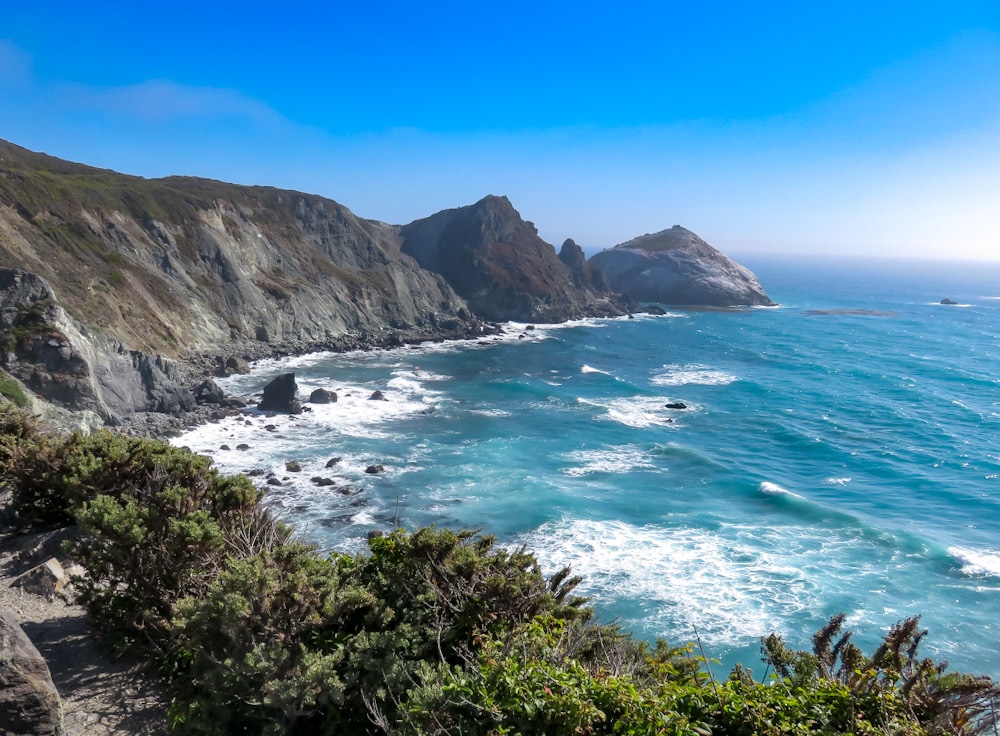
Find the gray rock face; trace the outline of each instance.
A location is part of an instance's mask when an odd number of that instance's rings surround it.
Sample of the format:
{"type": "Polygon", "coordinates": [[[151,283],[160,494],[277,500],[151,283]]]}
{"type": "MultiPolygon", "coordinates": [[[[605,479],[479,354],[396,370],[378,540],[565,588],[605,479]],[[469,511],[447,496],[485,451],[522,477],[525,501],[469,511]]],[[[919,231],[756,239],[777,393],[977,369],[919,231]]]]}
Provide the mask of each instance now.
{"type": "Polygon", "coordinates": [[[774,305],[764,292],[753,273],[728,258],[692,232],[679,225],[655,234],[642,236],[594,255],[588,263],[603,272],[611,288],[636,300],[678,305],[718,306],[722,307],[743,305],[768,306],[774,305]]]}
{"type": "Polygon", "coordinates": [[[297,397],[297,386],[294,373],[280,374],[264,388],[263,396],[257,408],[263,411],[269,411],[293,414],[300,414],[302,409],[297,397]]]}
{"type": "Polygon", "coordinates": [[[38,651],[13,618],[6,611],[0,611],[0,733],[21,736],[60,736],[64,733],[60,700],[46,663],[38,651]]]}
{"type": "Polygon", "coordinates": [[[117,340],[95,335],[68,315],[58,303],[53,288],[41,277],[21,270],[0,268],[0,335],[3,341],[0,365],[42,399],[70,411],[93,411],[108,421],[143,410],[176,413],[195,408],[195,397],[179,383],[176,363],[165,358],[127,349],[117,340]]]}

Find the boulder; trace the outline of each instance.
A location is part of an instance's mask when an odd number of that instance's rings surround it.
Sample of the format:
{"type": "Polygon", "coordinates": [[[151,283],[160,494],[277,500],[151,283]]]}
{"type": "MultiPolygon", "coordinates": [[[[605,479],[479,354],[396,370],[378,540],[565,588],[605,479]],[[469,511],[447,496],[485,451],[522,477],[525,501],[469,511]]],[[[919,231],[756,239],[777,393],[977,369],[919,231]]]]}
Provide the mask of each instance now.
{"type": "Polygon", "coordinates": [[[250,370],[249,362],[244,358],[237,356],[229,356],[218,373],[222,376],[228,376],[236,374],[247,374],[250,370]]]}
{"type": "Polygon", "coordinates": [[[943,298],[940,302],[941,305],[956,305],[959,303],[958,302],[949,298],[943,298]]]}
{"type": "Polygon", "coordinates": [[[62,736],[64,732],[60,699],[52,680],[46,662],[9,612],[0,610],[0,734],[10,734],[20,736],[62,736]]]}
{"type": "Polygon", "coordinates": [[[589,263],[603,272],[612,289],[637,301],[690,306],[773,306],[752,272],[729,259],[694,233],[679,225],[658,233],[644,235],[594,255],[589,263]]]}
{"type": "Polygon", "coordinates": [[[195,399],[198,404],[223,404],[226,399],[224,391],[216,382],[211,379],[206,379],[195,388],[193,392],[195,399]]]}
{"type": "Polygon", "coordinates": [[[366,467],[365,473],[370,474],[378,474],[384,472],[385,469],[383,465],[379,464],[373,464],[366,467]]]}
{"type": "Polygon", "coordinates": [[[389,401],[379,389],[373,392],[369,398],[369,400],[376,401],[389,401]]]}
{"type": "Polygon", "coordinates": [[[11,585],[25,592],[45,597],[50,599],[59,593],[63,592],[71,582],[70,577],[56,558],[51,558],[15,578],[11,585]]]}
{"type": "Polygon", "coordinates": [[[682,402],[673,402],[665,404],[665,408],[670,409],[680,410],[687,409],[687,405],[682,402]]]}
{"type": "Polygon", "coordinates": [[[278,376],[269,383],[264,389],[262,398],[258,406],[259,410],[267,412],[276,412],[292,414],[301,414],[301,406],[297,398],[297,386],[294,373],[286,373],[278,376]]]}
{"type": "Polygon", "coordinates": [[[309,399],[309,403],[321,404],[337,403],[338,397],[335,392],[320,388],[318,388],[311,392],[309,399]]]}
{"type": "Polygon", "coordinates": [[[341,457],[332,457],[326,462],[325,467],[330,468],[335,466],[341,462],[341,457]]]}
{"type": "Polygon", "coordinates": [[[301,472],[302,468],[300,463],[296,460],[290,460],[285,463],[285,467],[287,472],[301,472]]]}

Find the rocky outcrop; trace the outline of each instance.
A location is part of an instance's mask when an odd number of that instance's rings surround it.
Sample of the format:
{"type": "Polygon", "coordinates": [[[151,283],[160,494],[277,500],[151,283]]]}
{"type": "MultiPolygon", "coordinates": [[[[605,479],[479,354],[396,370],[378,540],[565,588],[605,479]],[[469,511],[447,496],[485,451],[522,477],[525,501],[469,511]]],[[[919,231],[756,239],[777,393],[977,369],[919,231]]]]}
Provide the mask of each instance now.
{"type": "Polygon", "coordinates": [[[176,413],[193,409],[196,402],[191,392],[179,383],[178,368],[174,361],[128,349],[118,340],[97,335],[74,319],[60,306],[53,288],[41,277],[21,270],[0,268],[0,365],[37,396],[50,403],[74,412],[89,411],[112,423],[124,415],[147,411],[176,413]]]}
{"type": "Polygon", "coordinates": [[[575,279],[572,269],[558,258],[553,247],[540,238],[533,224],[522,219],[506,197],[489,196],[472,205],[444,211],[401,227],[402,251],[413,256],[424,268],[442,275],[453,289],[466,300],[475,314],[487,320],[557,322],[580,316],[606,316],[623,314],[628,310],[608,293],[602,293],[584,280],[575,279]]]}
{"type": "Polygon", "coordinates": [[[60,736],[64,733],[60,700],[45,661],[12,616],[0,609],[0,733],[22,736],[60,736]]]}
{"type": "Polygon", "coordinates": [[[262,398],[258,405],[258,409],[262,411],[295,414],[299,414],[303,411],[301,405],[297,398],[298,389],[294,373],[280,374],[265,386],[262,398]]]}
{"type": "Polygon", "coordinates": [[[579,286],[592,288],[600,292],[608,292],[610,288],[602,272],[589,264],[582,248],[573,239],[566,239],[563,244],[558,255],[559,259],[569,267],[575,281],[579,286]]]}
{"type": "Polygon", "coordinates": [[[658,233],[642,236],[594,255],[588,263],[603,272],[611,288],[639,301],[678,305],[718,306],[723,307],[743,305],[770,306],[774,304],[766,295],[752,272],[729,259],[694,233],[679,225],[658,233]]]}

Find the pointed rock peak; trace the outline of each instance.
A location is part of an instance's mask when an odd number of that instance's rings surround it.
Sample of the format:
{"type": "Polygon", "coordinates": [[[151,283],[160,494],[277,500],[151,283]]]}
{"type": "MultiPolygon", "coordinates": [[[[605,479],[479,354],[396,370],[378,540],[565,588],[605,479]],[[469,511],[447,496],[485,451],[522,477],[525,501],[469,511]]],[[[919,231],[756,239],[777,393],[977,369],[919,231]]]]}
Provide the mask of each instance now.
{"type": "Polygon", "coordinates": [[[707,248],[712,248],[703,239],[693,232],[679,225],[675,225],[670,228],[656,233],[639,236],[617,246],[615,248],[630,249],[638,249],[653,252],[672,250],[679,248],[689,248],[693,246],[699,246],[707,248]]]}
{"type": "Polygon", "coordinates": [[[558,254],[559,259],[573,269],[581,268],[586,262],[586,257],[581,247],[571,239],[564,240],[564,242],[558,254]]]}

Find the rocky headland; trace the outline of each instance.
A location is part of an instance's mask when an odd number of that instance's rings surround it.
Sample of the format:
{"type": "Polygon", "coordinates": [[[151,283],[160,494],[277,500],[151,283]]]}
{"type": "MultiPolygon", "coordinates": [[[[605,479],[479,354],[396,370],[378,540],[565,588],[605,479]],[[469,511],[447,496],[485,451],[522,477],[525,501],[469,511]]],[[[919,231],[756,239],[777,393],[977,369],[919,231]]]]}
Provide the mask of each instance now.
{"type": "Polygon", "coordinates": [[[621,316],[637,310],[636,300],[684,304],[770,304],[752,275],[682,228],[637,239],[587,260],[578,244],[568,239],[558,253],[505,197],[493,196],[401,226],[360,218],[333,200],[298,192],[185,177],[146,179],[68,162],[0,141],[0,394],[64,428],[89,431],[104,425],[139,434],[162,434],[178,430],[184,421],[213,419],[242,407],[203,379],[247,370],[249,361],[321,350],[346,351],[442,339],[475,338],[498,331],[500,321],[557,322],[588,316],[621,316]],[[664,237],[677,231],[687,235],[683,246],[664,237]]]}
{"type": "Polygon", "coordinates": [[[727,307],[736,306],[770,306],[774,304],[764,292],[753,273],[730,259],[689,230],[675,224],[672,228],[653,234],[647,234],[595,254],[588,263],[601,271],[612,289],[640,302],[653,302],[670,305],[727,307]]]}

